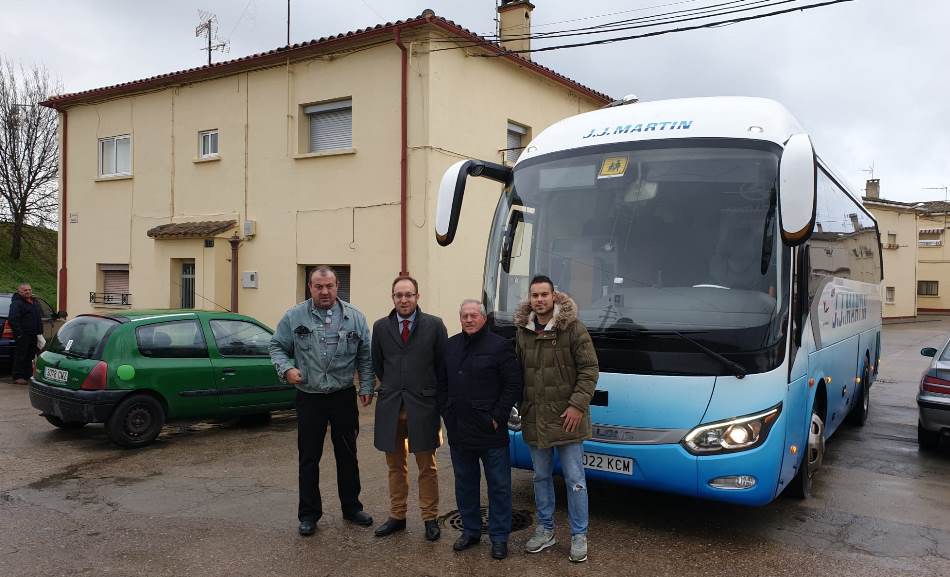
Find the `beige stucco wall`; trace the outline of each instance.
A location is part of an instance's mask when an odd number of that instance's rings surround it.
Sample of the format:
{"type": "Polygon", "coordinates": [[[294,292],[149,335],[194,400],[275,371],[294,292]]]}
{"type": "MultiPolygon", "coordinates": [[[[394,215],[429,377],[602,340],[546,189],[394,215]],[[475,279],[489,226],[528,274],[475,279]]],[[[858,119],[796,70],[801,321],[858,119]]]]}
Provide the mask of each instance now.
{"type": "Polygon", "coordinates": [[[917,299],[917,222],[916,210],[904,208],[865,204],[877,220],[882,246],[884,274],[881,290],[884,318],[908,317],[916,317],[917,299]],[[894,303],[886,303],[886,287],[894,287],[894,303]],[[889,234],[895,235],[896,243],[890,243],[889,234]]]}
{"type": "Polygon", "coordinates": [[[917,281],[935,281],[939,283],[937,296],[918,296],[918,308],[922,310],[935,310],[950,311],[950,250],[948,250],[946,234],[947,220],[944,215],[921,215],[917,224],[918,230],[933,229],[939,229],[942,233],[920,235],[920,239],[941,241],[940,246],[919,246],[918,251],[919,262],[917,274],[917,281]]]}
{"type": "MultiPolygon", "coordinates": [[[[390,311],[389,284],[400,268],[400,50],[390,43],[344,56],[300,62],[68,109],[68,213],[78,213],[79,223],[68,224],[68,311],[72,315],[93,310],[87,294],[96,290],[96,264],[130,264],[130,289],[134,308],[161,308],[175,305],[175,266],[183,259],[195,259],[197,307],[211,309],[230,304],[230,230],[218,235],[212,248],[205,248],[202,239],[175,240],[147,238],[146,231],[159,224],[205,220],[256,220],[257,234],[241,241],[239,270],[258,272],[259,289],[239,289],[240,310],[273,326],[299,296],[302,265],[339,264],[351,266],[352,299],[372,321],[390,311]],[[316,156],[301,153],[302,106],[345,97],[353,98],[353,149],[343,154],[316,156]],[[97,138],[132,133],[132,178],[97,181],[97,138]],[[198,162],[198,131],[218,128],[220,159],[198,162]]],[[[597,106],[571,93],[566,87],[499,59],[468,57],[458,50],[427,54],[424,36],[406,38],[411,51],[409,78],[409,271],[420,279],[423,308],[447,317],[454,332],[457,303],[464,297],[479,296],[488,226],[501,187],[475,178],[468,192],[458,239],[452,247],[441,250],[434,241],[433,218],[437,185],[445,168],[463,156],[500,161],[509,119],[530,127],[533,133],[562,118],[597,106]]]]}

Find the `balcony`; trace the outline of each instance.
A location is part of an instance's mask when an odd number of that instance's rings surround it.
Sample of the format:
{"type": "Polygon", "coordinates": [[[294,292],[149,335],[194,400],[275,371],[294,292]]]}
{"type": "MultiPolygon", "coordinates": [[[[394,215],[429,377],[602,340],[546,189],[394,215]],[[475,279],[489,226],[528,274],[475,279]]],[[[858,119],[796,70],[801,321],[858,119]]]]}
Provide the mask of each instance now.
{"type": "Polygon", "coordinates": [[[131,293],[100,292],[102,293],[90,292],[89,295],[89,303],[97,305],[112,306],[131,306],[131,293]]]}
{"type": "Polygon", "coordinates": [[[899,248],[899,245],[896,243],[882,243],[882,248],[886,250],[895,250],[899,248]]]}
{"type": "Polygon", "coordinates": [[[918,246],[923,248],[926,247],[940,247],[943,243],[942,239],[937,239],[933,240],[918,240],[918,246]]]}

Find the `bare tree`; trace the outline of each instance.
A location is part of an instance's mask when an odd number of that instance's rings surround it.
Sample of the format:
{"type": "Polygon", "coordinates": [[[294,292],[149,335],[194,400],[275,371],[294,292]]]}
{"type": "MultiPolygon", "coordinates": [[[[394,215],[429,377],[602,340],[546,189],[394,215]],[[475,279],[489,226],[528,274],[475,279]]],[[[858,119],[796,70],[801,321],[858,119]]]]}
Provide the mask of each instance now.
{"type": "Polygon", "coordinates": [[[47,71],[40,67],[25,68],[0,59],[0,212],[12,225],[11,259],[20,259],[25,224],[37,226],[55,224],[58,204],[58,166],[57,113],[38,104],[60,90],[47,71]]]}

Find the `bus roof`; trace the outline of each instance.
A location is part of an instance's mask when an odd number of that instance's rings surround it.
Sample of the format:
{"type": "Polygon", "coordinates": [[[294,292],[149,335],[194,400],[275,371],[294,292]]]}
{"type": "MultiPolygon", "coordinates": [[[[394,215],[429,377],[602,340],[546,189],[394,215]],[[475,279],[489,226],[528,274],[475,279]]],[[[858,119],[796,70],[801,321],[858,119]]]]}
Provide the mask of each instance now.
{"type": "Polygon", "coordinates": [[[703,97],[641,102],[596,110],[564,119],[545,129],[532,141],[519,158],[519,162],[544,154],[595,145],[645,140],[679,138],[738,138],[770,141],[782,145],[792,134],[804,132],[799,123],[784,106],[773,100],[754,97],[703,97]]]}

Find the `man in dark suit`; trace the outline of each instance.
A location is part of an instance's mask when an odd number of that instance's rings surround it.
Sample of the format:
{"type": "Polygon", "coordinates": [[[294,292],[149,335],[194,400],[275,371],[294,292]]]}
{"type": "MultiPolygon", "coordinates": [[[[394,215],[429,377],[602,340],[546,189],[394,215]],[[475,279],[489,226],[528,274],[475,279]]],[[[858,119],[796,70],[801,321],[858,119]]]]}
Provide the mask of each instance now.
{"type": "Polygon", "coordinates": [[[507,423],[512,408],[521,398],[523,386],[522,371],[512,343],[488,329],[483,304],[476,300],[464,300],[459,309],[462,332],[449,339],[445,351],[444,378],[440,380],[439,402],[448,433],[455,479],[456,498],[463,525],[463,532],[452,548],[459,552],[479,543],[481,535],[480,478],[479,461],[484,467],[489,499],[489,535],[492,542],[491,554],[494,559],[504,559],[507,555],[507,543],[511,528],[512,508],[509,442],[507,423]]]}
{"type": "Polygon", "coordinates": [[[33,361],[38,349],[38,341],[37,336],[43,334],[42,311],[37,301],[33,298],[31,285],[27,283],[21,283],[12,297],[8,315],[8,319],[15,338],[14,358],[11,369],[12,376],[16,384],[27,385],[33,373],[33,361]]]}
{"type": "Polygon", "coordinates": [[[392,283],[392,296],[395,307],[390,314],[374,323],[372,338],[372,356],[375,373],[379,380],[378,397],[375,415],[374,447],[386,453],[391,505],[389,518],[374,533],[381,538],[406,528],[408,489],[408,452],[414,453],[418,469],[419,502],[425,527],[425,538],[433,542],[441,536],[438,521],[439,492],[435,452],[441,443],[441,427],[437,401],[437,386],[447,334],[443,321],[438,317],[423,313],[418,306],[419,294],[417,280],[408,276],[399,276],[392,283]]]}

